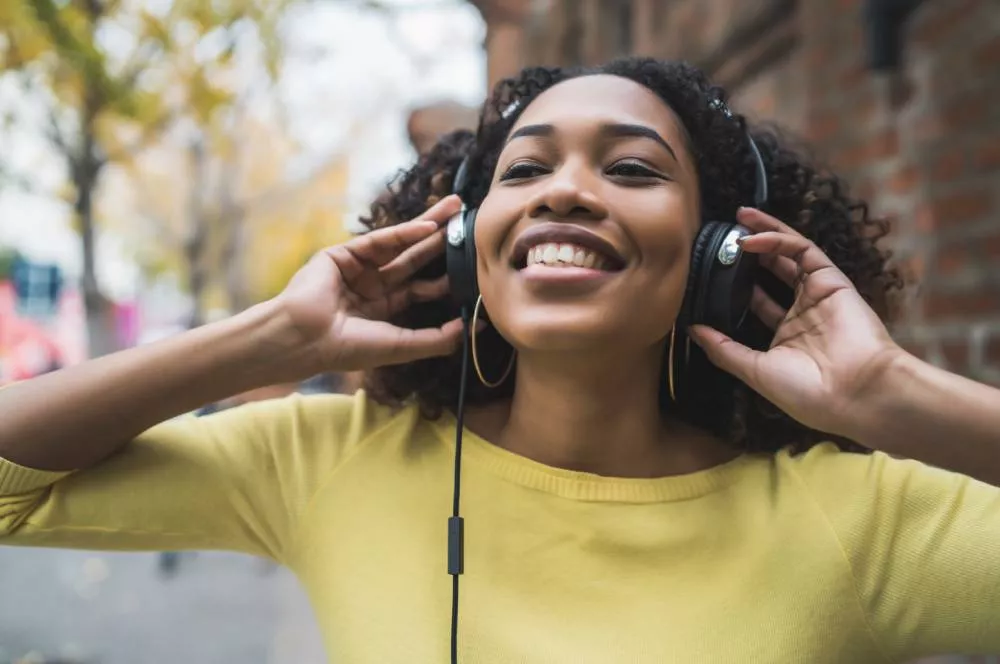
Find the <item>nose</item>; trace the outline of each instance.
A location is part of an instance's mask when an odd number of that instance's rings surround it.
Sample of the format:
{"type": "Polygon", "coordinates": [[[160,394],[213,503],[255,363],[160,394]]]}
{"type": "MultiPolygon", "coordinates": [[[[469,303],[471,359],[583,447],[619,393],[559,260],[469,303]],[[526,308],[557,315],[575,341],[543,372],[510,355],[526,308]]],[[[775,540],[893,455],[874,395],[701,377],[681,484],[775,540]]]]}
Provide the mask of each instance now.
{"type": "Polygon", "coordinates": [[[594,174],[590,172],[586,164],[567,162],[559,167],[542,182],[529,202],[529,216],[535,218],[545,217],[574,218],[597,220],[604,218],[607,214],[607,208],[595,190],[597,186],[594,174]]]}

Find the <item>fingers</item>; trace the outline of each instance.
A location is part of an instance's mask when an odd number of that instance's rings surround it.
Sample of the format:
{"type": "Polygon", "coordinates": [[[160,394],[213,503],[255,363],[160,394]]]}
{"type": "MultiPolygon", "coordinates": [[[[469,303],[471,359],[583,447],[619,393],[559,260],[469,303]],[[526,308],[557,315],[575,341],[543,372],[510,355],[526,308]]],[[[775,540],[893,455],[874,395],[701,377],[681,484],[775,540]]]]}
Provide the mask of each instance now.
{"type": "Polygon", "coordinates": [[[776,302],[762,289],[755,285],[750,304],[750,309],[769,329],[774,330],[782,323],[787,315],[787,311],[776,302]]]}
{"type": "Polygon", "coordinates": [[[802,237],[800,233],[783,222],[772,216],[765,213],[758,209],[749,207],[741,207],[737,212],[737,221],[755,233],[771,231],[780,232],[802,237]]]}
{"type": "Polygon", "coordinates": [[[441,228],[439,231],[423,239],[407,249],[389,263],[380,269],[382,280],[386,287],[391,288],[399,285],[443,252],[445,245],[445,231],[441,228]]]}
{"type": "Polygon", "coordinates": [[[389,317],[405,309],[415,302],[423,302],[437,300],[446,296],[449,291],[449,283],[447,274],[437,279],[416,281],[410,283],[391,292],[387,297],[385,317],[389,317]]]}
{"type": "Polygon", "coordinates": [[[761,353],[735,341],[726,335],[712,328],[701,325],[694,325],[689,330],[689,335],[704,351],[706,355],[713,364],[723,370],[735,376],[749,386],[754,389],[754,377],[757,373],[757,366],[761,353]]]}
{"type": "Polygon", "coordinates": [[[765,254],[760,259],[760,264],[766,268],[776,276],[784,283],[793,289],[797,287],[801,277],[801,273],[797,264],[792,259],[774,254],[765,254]]]}
{"type": "Polygon", "coordinates": [[[440,227],[449,221],[453,216],[461,211],[462,203],[458,195],[453,194],[443,198],[428,209],[415,220],[433,221],[440,227]]]}
{"type": "Polygon", "coordinates": [[[372,231],[341,244],[327,249],[326,253],[334,260],[345,279],[349,281],[360,275],[366,268],[382,266],[388,263],[412,246],[436,232],[441,225],[461,210],[461,202],[457,196],[448,196],[437,203],[416,219],[406,222],[372,231]]]}
{"type": "Polygon", "coordinates": [[[800,235],[776,231],[764,231],[753,235],[744,237],[741,242],[741,246],[747,251],[760,254],[774,254],[793,260],[804,277],[822,269],[835,267],[831,260],[816,245],[806,238],[800,235]]]}
{"type": "Polygon", "coordinates": [[[395,339],[384,356],[380,358],[380,364],[399,364],[432,357],[451,355],[455,351],[461,340],[463,332],[463,324],[461,319],[454,319],[437,328],[410,329],[394,327],[395,339]]]}

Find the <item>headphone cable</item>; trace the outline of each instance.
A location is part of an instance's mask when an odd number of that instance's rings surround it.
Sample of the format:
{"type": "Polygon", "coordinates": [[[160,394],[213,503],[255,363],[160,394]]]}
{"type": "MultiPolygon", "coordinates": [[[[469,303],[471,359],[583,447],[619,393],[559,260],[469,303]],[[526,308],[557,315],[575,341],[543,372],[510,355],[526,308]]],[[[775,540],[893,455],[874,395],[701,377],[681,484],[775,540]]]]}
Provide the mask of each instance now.
{"type": "Polygon", "coordinates": [[[459,576],[464,572],[464,522],[460,514],[462,435],[464,424],[464,409],[467,383],[470,336],[470,316],[467,307],[462,306],[461,314],[463,326],[461,372],[457,406],[453,493],[453,512],[448,521],[448,572],[452,577],[452,607],[450,640],[451,664],[458,664],[458,649],[457,645],[458,629],[459,576]]]}

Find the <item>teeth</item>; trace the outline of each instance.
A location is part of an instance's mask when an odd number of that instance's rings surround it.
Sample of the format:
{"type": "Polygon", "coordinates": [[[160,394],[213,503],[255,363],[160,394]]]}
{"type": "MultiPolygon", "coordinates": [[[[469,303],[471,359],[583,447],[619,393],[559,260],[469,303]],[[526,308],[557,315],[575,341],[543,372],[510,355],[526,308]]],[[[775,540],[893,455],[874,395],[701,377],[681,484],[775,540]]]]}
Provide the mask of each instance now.
{"type": "Polygon", "coordinates": [[[607,264],[606,259],[593,251],[576,245],[565,243],[545,243],[531,248],[528,252],[526,265],[544,264],[548,266],[574,266],[598,269],[604,269],[607,264]]]}

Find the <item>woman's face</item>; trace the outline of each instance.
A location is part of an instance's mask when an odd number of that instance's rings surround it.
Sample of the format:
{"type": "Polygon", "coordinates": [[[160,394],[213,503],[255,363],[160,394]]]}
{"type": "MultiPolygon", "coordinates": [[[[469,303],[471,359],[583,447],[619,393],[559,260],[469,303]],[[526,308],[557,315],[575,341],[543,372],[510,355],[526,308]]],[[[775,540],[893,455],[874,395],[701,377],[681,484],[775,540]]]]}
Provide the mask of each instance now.
{"type": "Polygon", "coordinates": [[[509,134],[476,221],[479,285],[492,323],[518,350],[611,352],[652,347],[669,333],[683,298],[691,247],[699,225],[699,194],[697,176],[684,131],[673,111],[649,89],[624,78],[603,75],[574,78],[546,90],[524,110],[509,134]]]}

